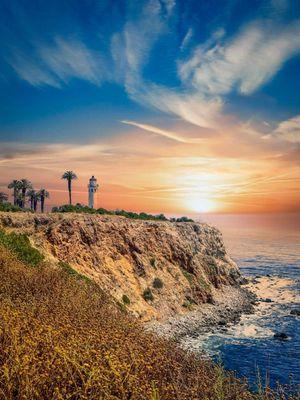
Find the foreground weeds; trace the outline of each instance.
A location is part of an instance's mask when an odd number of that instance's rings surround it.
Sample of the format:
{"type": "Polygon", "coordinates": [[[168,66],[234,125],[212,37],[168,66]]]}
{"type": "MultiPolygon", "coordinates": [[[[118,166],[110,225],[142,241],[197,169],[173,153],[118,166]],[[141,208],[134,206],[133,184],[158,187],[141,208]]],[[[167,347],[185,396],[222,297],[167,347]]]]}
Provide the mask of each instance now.
{"type": "Polygon", "coordinates": [[[44,264],[33,268],[28,267],[6,247],[0,246],[0,399],[40,400],[45,399],[63,400],[68,399],[104,400],[108,399],[183,400],[201,399],[206,400],[264,400],[277,398],[271,394],[261,393],[256,396],[248,391],[246,385],[223,371],[220,367],[187,354],[174,344],[144,333],[139,323],[116,307],[102,292],[97,286],[82,279],[78,279],[63,268],[51,269],[44,264]]]}

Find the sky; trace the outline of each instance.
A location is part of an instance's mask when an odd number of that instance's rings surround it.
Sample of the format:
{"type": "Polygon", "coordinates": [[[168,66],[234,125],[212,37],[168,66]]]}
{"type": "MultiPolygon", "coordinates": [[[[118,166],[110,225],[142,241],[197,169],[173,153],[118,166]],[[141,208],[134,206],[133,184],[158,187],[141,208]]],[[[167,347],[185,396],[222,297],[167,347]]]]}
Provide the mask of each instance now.
{"type": "Polygon", "coordinates": [[[0,190],[8,193],[7,184],[13,179],[29,178],[37,189],[44,187],[50,192],[49,207],[67,202],[66,182],[60,179],[64,171],[73,170],[79,178],[73,184],[74,202],[87,203],[87,184],[91,175],[95,175],[100,185],[97,201],[97,207],[170,214],[225,213],[300,213],[300,2],[296,0],[87,0],[0,0],[0,190]]]}

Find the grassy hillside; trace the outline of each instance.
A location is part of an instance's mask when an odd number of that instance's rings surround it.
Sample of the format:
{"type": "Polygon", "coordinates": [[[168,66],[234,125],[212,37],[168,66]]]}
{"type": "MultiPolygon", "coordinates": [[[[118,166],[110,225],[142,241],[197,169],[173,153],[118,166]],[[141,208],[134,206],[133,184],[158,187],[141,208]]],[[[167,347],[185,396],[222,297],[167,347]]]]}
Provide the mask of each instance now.
{"type": "Polygon", "coordinates": [[[89,399],[106,399],[189,400],[194,399],[217,400],[276,399],[270,394],[252,395],[244,384],[229,375],[225,375],[221,367],[212,365],[208,362],[199,360],[177,348],[175,344],[161,340],[149,334],[143,333],[142,326],[126,313],[126,304],[119,308],[94,284],[84,279],[65,266],[58,266],[56,270],[46,265],[42,257],[38,259],[36,251],[24,237],[17,239],[15,236],[12,246],[10,237],[2,233],[0,240],[0,387],[0,399],[89,399]]]}

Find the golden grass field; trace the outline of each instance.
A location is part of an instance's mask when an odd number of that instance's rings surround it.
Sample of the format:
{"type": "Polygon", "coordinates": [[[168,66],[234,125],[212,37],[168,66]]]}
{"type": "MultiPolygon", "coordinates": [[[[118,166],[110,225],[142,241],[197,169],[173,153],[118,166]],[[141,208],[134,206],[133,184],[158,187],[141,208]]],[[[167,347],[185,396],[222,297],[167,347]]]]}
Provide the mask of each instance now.
{"type": "Polygon", "coordinates": [[[176,344],[159,339],[153,335],[144,333],[141,325],[125,311],[121,309],[103,293],[100,288],[76,275],[70,275],[66,270],[50,268],[43,260],[35,267],[20,261],[21,255],[0,243],[0,399],[20,399],[24,400],[57,399],[63,400],[70,399],[102,400],[106,399],[185,400],[201,399],[210,400],[238,400],[279,399],[280,395],[275,395],[266,390],[254,395],[247,388],[246,384],[225,373],[221,367],[199,359],[178,348],[176,344]]]}

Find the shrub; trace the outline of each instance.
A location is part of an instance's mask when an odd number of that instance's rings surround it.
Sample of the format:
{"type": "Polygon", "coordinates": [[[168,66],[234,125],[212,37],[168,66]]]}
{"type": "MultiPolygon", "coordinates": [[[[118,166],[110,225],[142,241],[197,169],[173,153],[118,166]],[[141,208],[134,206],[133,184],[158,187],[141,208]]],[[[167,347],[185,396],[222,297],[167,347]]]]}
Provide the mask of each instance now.
{"type": "Polygon", "coordinates": [[[15,254],[18,259],[28,265],[32,266],[36,266],[44,260],[44,256],[36,249],[32,246],[27,235],[23,234],[18,234],[13,232],[11,233],[7,233],[3,230],[0,229],[0,243],[10,250],[11,252],[15,254]]]}
{"type": "Polygon", "coordinates": [[[146,288],[143,293],[143,297],[145,301],[153,301],[154,299],[152,292],[150,288],[146,288]]]}
{"type": "Polygon", "coordinates": [[[184,276],[188,281],[191,285],[192,284],[194,277],[195,276],[184,269],[182,269],[182,272],[184,276]]]}
{"type": "Polygon", "coordinates": [[[163,288],[164,285],[162,280],[159,278],[155,278],[153,281],[153,282],[152,286],[157,289],[159,289],[163,288]]]}
{"type": "Polygon", "coordinates": [[[189,309],[187,310],[192,310],[192,304],[189,300],[185,300],[183,304],[182,305],[183,307],[189,309]]]}
{"type": "Polygon", "coordinates": [[[170,221],[173,222],[194,222],[194,220],[189,218],[185,216],[178,218],[171,218],[170,221]]]}
{"type": "Polygon", "coordinates": [[[18,206],[14,205],[10,203],[0,203],[0,212],[33,212],[31,209],[26,208],[22,208],[18,206]]]}
{"type": "Polygon", "coordinates": [[[122,300],[125,305],[129,305],[131,302],[129,298],[126,294],[123,294],[122,299],[122,300]]]}
{"type": "Polygon", "coordinates": [[[123,313],[127,313],[127,311],[126,307],[124,303],[119,301],[116,301],[116,304],[119,310],[123,313]]]}
{"type": "Polygon", "coordinates": [[[74,269],[67,263],[63,261],[59,261],[58,264],[58,265],[64,272],[77,278],[78,279],[84,280],[87,282],[92,283],[91,279],[84,275],[79,273],[74,269]]]}
{"type": "Polygon", "coordinates": [[[155,270],[156,268],[156,260],[153,256],[150,260],[150,264],[155,270]]]}
{"type": "Polygon", "coordinates": [[[199,280],[199,285],[205,290],[211,290],[210,285],[203,279],[205,278],[200,277],[199,280]]]}
{"type": "MultiPolygon", "coordinates": [[[[64,205],[57,207],[52,207],[52,212],[67,213],[65,212],[83,213],[92,214],[109,215],[113,215],[122,216],[130,219],[145,220],[169,221],[167,217],[163,214],[154,215],[143,212],[139,213],[133,212],[132,211],[118,210],[113,211],[102,208],[94,209],[83,205],[78,203],[75,205],[64,205]]],[[[175,220],[178,222],[193,222],[186,217],[182,217],[175,220]]],[[[173,219],[170,220],[174,223],[173,219]]]]}

